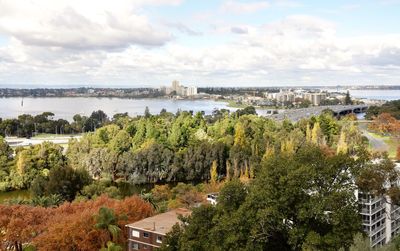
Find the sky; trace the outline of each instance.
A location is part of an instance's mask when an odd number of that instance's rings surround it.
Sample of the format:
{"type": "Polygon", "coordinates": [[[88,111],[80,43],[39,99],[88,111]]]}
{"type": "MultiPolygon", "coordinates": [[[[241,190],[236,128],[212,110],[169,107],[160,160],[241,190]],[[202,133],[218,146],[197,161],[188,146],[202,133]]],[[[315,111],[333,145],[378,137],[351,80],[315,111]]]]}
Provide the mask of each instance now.
{"type": "Polygon", "coordinates": [[[208,86],[299,86],[312,85],[324,86],[347,85],[400,85],[400,0],[338,0],[332,1],[268,0],[241,1],[230,0],[0,0],[0,87],[73,86],[139,87],[156,87],[169,84],[175,79],[185,85],[208,86]]]}

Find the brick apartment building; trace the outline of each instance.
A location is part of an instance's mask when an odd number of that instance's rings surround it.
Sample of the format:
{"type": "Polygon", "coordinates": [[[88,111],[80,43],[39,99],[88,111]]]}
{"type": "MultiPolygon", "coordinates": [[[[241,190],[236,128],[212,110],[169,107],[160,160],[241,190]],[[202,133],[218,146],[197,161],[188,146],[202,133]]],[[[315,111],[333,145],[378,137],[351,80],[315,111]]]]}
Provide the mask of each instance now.
{"type": "Polygon", "coordinates": [[[162,245],[163,240],[165,236],[172,228],[175,224],[181,222],[178,218],[179,215],[186,216],[190,215],[191,211],[187,209],[180,208],[164,213],[156,215],[152,217],[147,218],[125,226],[128,228],[129,234],[128,251],[134,251],[138,250],[143,251],[150,251],[154,250],[162,245]]]}

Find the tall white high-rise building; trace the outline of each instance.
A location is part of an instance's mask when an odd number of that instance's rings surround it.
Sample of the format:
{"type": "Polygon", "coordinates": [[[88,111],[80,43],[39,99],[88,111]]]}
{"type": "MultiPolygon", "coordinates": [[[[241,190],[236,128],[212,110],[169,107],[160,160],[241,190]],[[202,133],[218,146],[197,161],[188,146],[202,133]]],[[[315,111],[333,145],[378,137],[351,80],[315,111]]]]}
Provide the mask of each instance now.
{"type": "Polygon", "coordinates": [[[176,92],[177,95],[184,96],[192,96],[197,95],[197,87],[192,86],[188,87],[183,86],[176,80],[175,79],[172,83],[172,90],[176,92]]]}

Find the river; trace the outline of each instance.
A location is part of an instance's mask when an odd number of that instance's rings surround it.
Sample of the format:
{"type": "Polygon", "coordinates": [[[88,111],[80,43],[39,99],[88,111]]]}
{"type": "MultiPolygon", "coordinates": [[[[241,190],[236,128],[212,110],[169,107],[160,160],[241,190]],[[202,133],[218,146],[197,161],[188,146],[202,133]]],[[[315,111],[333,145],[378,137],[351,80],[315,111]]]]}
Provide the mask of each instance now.
{"type": "MultiPolygon", "coordinates": [[[[73,98],[0,98],[0,118],[15,118],[22,114],[30,114],[35,115],[46,111],[53,112],[56,118],[62,118],[71,121],[75,114],[90,116],[91,112],[97,110],[103,110],[110,117],[117,113],[121,113],[128,112],[130,116],[134,116],[143,114],[147,105],[150,112],[157,115],[163,108],[170,112],[176,113],[179,110],[190,110],[194,112],[203,111],[207,114],[211,114],[214,109],[228,109],[234,112],[237,108],[228,107],[226,102],[210,100],[184,100],[162,99],[132,99],[110,98],[76,97],[73,98]]],[[[400,99],[400,90],[349,90],[351,95],[356,98],[390,100],[400,99]]],[[[266,110],[257,110],[258,114],[265,115],[266,110]]],[[[347,90],[339,90],[344,92],[347,90]]]]}
{"type": "MultiPolygon", "coordinates": [[[[356,89],[356,90],[349,89],[349,94],[350,92],[351,97],[362,99],[377,100],[383,100],[387,101],[400,99],[400,90],[378,89],[374,90],[372,89],[364,90],[360,89],[360,90],[356,89]]],[[[342,89],[337,90],[344,93],[348,90],[342,89]]],[[[328,91],[336,91],[336,88],[335,90],[331,89],[328,89],[328,91]]]]}
{"type": "Polygon", "coordinates": [[[184,100],[162,99],[134,99],[106,98],[76,97],[77,98],[23,98],[0,98],[0,118],[15,118],[19,115],[24,114],[30,114],[35,115],[46,111],[53,112],[56,118],[63,118],[71,121],[75,114],[90,116],[91,112],[97,110],[103,110],[107,115],[112,116],[117,113],[121,113],[128,112],[130,116],[134,116],[143,114],[147,105],[150,112],[157,115],[163,108],[170,112],[176,113],[179,110],[193,111],[194,112],[203,111],[207,114],[211,114],[214,109],[228,109],[232,111],[237,109],[228,107],[226,102],[221,102],[210,100],[184,100]]]}

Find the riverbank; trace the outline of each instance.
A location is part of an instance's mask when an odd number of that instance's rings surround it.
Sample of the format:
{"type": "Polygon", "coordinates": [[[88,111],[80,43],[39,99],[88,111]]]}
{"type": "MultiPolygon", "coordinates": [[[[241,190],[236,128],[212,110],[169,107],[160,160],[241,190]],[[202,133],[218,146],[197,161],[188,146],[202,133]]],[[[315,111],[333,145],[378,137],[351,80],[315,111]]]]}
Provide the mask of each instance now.
{"type": "Polygon", "coordinates": [[[29,190],[16,190],[14,191],[0,192],[0,204],[8,200],[17,199],[26,200],[31,199],[31,194],[29,190]]]}

